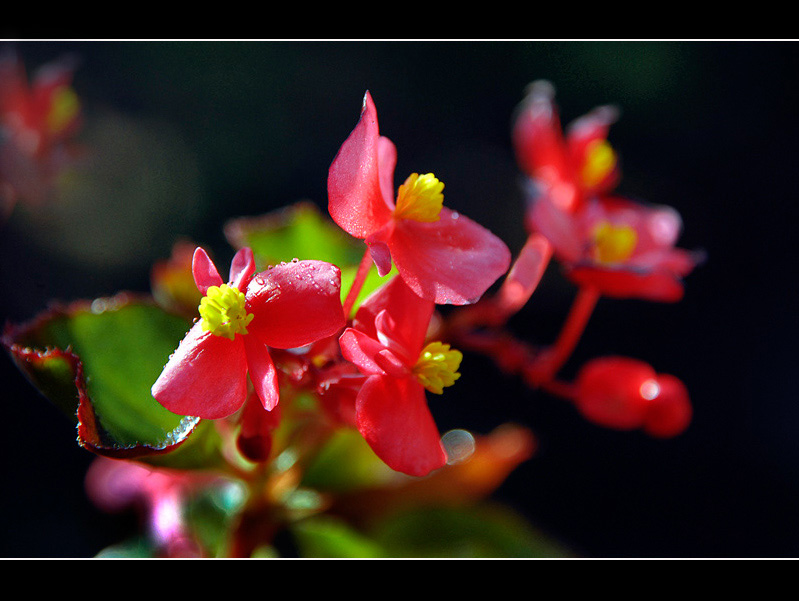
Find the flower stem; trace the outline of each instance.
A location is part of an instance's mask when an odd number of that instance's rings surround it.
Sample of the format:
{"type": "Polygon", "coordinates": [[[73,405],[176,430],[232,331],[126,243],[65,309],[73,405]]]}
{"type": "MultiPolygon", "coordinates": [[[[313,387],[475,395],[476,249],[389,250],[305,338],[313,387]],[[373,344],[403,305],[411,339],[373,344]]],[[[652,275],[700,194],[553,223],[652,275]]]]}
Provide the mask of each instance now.
{"type": "Polygon", "coordinates": [[[541,355],[529,372],[530,377],[541,384],[549,382],[571,355],[581,337],[595,307],[601,295],[598,289],[591,287],[580,288],[558,337],[553,345],[541,355]]]}
{"type": "Polygon", "coordinates": [[[344,313],[345,317],[348,318],[372,265],[373,261],[368,246],[359,265],[355,278],[348,292],[343,305],[344,313]]]}

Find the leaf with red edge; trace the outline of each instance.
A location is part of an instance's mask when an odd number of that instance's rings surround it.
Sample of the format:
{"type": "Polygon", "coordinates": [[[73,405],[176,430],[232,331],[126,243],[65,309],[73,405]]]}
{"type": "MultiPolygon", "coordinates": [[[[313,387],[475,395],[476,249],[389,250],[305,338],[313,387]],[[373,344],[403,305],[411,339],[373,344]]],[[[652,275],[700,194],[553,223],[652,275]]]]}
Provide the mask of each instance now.
{"type": "Polygon", "coordinates": [[[115,457],[136,457],[169,452],[184,442],[198,424],[199,419],[174,414],[166,410],[151,396],[150,388],[190,325],[186,320],[166,312],[148,298],[121,294],[114,297],[74,303],[52,308],[27,324],[6,327],[2,342],[17,365],[40,391],[77,423],[79,444],[97,454],[115,457]]]}

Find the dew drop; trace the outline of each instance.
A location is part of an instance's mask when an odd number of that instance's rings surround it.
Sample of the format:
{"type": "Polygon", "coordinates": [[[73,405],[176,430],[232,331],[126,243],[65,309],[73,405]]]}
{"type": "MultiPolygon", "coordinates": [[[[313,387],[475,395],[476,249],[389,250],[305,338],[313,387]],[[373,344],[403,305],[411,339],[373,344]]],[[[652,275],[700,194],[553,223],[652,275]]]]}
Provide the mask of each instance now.
{"type": "Polygon", "coordinates": [[[447,455],[447,463],[450,465],[461,463],[470,459],[474,452],[476,444],[473,435],[466,430],[458,429],[448,431],[442,436],[441,441],[447,455]]]}

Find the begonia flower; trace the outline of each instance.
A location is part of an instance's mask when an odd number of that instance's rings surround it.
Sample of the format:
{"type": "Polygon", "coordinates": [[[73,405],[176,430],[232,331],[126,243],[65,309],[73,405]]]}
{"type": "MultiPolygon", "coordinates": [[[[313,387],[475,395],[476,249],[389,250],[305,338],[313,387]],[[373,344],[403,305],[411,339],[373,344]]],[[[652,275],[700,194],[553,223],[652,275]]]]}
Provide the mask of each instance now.
{"type": "Polygon", "coordinates": [[[203,295],[199,309],[200,319],[194,324],[169,360],[152,389],[153,396],[166,408],[174,413],[212,419],[225,417],[237,411],[246,401],[248,375],[264,408],[271,411],[279,401],[277,372],[268,347],[283,349],[300,347],[335,333],[345,325],[340,298],[340,270],[336,267],[323,261],[300,261],[280,264],[256,275],[254,256],[250,248],[239,249],[232,262],[228,284],[224,284],[214,264],[202,248],[196,248],[193,259],[192,270],[196,285],[203,295]]]}
{"type": "Polygon", "coordinates": [[[684,384],[673,375],[656,373],[654,368],[645,362],[627,357],[609,356],[594,359],[585,364],[578,373],[574,398],[575,405],[583,416],[594,423],[607,427],[624,430],[641,428],[650,435],[663,438],[675,436],[685,430],[691,421],[692,412],[690,400],[684,384]]]}
{"type": "Polygon", "coordinates": [[[69,143],[81,125],[80,100],[71,85],[75,64],[73,57],[67,57],[43,66],[37,71],[29,85],[24,68],[16,53],[6,52],[0,59],[0,200],[10,207],[18,198],[33,203],[39,203],[46,199],[54,183],[54,179],[75,157],[74,149],[69,143]]]}
{"type": "Polygon", "coordinates": [[[447,456],[440,440],[440,435],[428,406],[425,390],[440,394],[460,377],[458,370],[462,357],[461,353],[438,341],[425,344],[428,328],[434,309],[433,301],[421,298],[407,286],[402,278],[396,276],[366,299],[355,315],[352,327],[346,329],[340,338],[341,354],[367,376],[356,397],[355,406],[356,426],[375,453],[392,469],[414,476],[423,476],[446,464],[447,456]]]}
{"type": "Polygon", "coordinates": [[[682,227],[680,215],[671,207],[644,204],[620,197],[595,197],[590,199],[576,212],[568,212],[558,209],[547,195],[537,198],[529,214],[532,227],[550,241],[556,256],[565,267],[567,276],[578,285],[597,288],[603,295],[619,298],[638,298],[666,302],[679,301],[683,295],[683,279],[702,259],[701,253],[674,247],[682,227]]]}
{"type": "Polygon", "coordinates": [[[393,182],[397,153],[394,144],[379,133],[377,114],[371,95],[366,92],[359,121],[339,150],[330,167],[328,180],[329,212],[334,221],[349,234],[365,241],[380,275],[384,277],[390,270],[393,262],[404,281],[416,294],[436,303],[460,305],[474,303],[507,270],[510,263],[510,252],[505,244],[487,229],[466,217],[443,206],[443,183],[432,174],[411,174],[399,188],[395,198],[393,182]]]}
{"type": "Polygon", "coordinates": [[[557,106],[554,102],[554,88],[548,81],[537,81],[532,84],[514,119],[512,137],[519,167],[532,179],[537,191],[549,197],[557,208],[568,212],[578,209],[587,198],[608,193],[614,188],[620,176],[619,158],[607,139],[609,128],[616,121],[618,110],[610,106],[600,106],[571,123],[564,132],[561,127],[557,106]]]}

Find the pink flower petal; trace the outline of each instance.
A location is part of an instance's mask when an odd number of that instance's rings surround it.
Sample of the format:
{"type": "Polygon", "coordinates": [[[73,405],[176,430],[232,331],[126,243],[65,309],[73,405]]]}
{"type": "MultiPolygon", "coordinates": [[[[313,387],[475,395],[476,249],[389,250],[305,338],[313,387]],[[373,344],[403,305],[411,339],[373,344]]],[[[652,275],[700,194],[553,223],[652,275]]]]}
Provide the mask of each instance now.
{"type": "Polygon", "coordinates": [[[577,266],[567,269],[567,275],[577,286],[594,286],[605,296],[616,298],[637,298],[661,302],[676,302],[682,299],[684,292],[683,284],[672,272],[660,270],[656,271],[637,271],[629,269],[606,269],[587,266],[577,266]]]}
{"type": "Polygon", "coordinates": [[[253,251],[248,247],[243,247],[235,255],[231,263],[229,282],[230,285],[241,291],[245,290],[250,278],[255,270],[255,261],[253,251]]]}
{"type": "Polygon", "coordinates": [[[426,223],[403,219],[397,223],[389,244],[394,262],[405,283],[418,295],[439,304],[465,305],[476,302],[483,294],[509,267],[511,258],[510,251],[502,241],[487,229],[468,218],[446,208],[442,208],[439,221],[426,223]]]}
{"type": "Polygon", "coordinates": [[[397,158],[397,152],[396,147],[390,139],[384,136],[379,136],[377,143],[378,145],[378,171],[381,190],[383,198],[392,210],[394,209],[393,200],[395,196],[394,179],[394,175],[397,158]]]}
{"type": "Polygon", "coordinates": [[[556,207],[554,202],[547,195],[542,195],[534,201],[533,207],[528,213],[528,223],[531,228],[549,240],[559,258],[568,262],[576,262],[581,258],[584,248],[584,242],[581,237],[581,232],[576,218],[569,213],[556,207]]]}
{"type": "Polygon", "coordinates": [[[197,416],[206,419],[218,419],[231,414],[238,410],[246,399],[247,385],[246,380],[247,364],[242,336],[238,335],[232,340],[202,330],[202,325],[199,321],[191,328],[170,359],[152,389],[152,394],[160,404],[170,411],[179,415],[197,416]]]}
{"type": "Polygon", "coordinates": [[[385,371],[377,359],[377,354],[386,349],[380,342],[364,333],[352,328],[347,328],[343,333],[339,339],[342,355],[346,360],[354,364],[363,374],[372,375],[386,375],[385,371]]]}
{"type": "Polygon", "coordinates": [[[369,244],[368,246],[371,256],[377,268],[379,277],[384,277],[391,271],[392,265],[391,253],[387,244],[379,241],[369,244]]]}
{"type": "Polygon", "coordinates": [[[513,143],[520,167],[531,177],[545,179],[551,183],[568,177],[568,165],[565,144],[562,134],[559,116],[554,101],[554,90],[549,82],[539,81],[533,83],[515,118],[513,130],[513,143]]]}
{"type": "Polygon", "coordinates": [[[204,296],[210,286],[220,286],[224,283],[213,262],[204,249],[198,247],[194,253],[192,261],[192,271],[195,283],[204,296]]]}
{"type": "Polygon", "coordinates": [[[411,378],[398,379],[385,376],[372,376],[364,384],[356,400],[356,421],[358,429],[375,453],[392,469],[414,476],[423,476],[446,464],[447,456],[440,442],[440,435],[428,407],[423,387],[411,378]]]}
{"type": "Polygon", "coordinates": [[[276,368],[270,355],[268,347],[255,336],[247,335],[243,336],[248,368],[248,372],[256,393],[260,399],[264,409],[270,411],[277,406],[279,399],[279,388],[276,368]]]}
{"type": "Polygon", "coordinates": [[[540,234],[531,234],[514,262],[497,295],[497,299],[503,311],[508,314],[514,313],[525,305],[537,287],[550,261],[552,254],[552,244],[540,234]]]}
{"type": "Polygon", "coordinates": [[[328,182],[329,212],[334,221],[343,229],[354,237],[363,239],[379,228],[391,218],[393,207],[392,195],[384,197],[381,185],[389,178],[389,174],[381,173],[381,159],[390,165],[388,149],[384,143],[379,142],[379,132],[376,110],[370,94],[366,92],[360,117],[357,125],[340,148],[329,169],[328,182]]]}
{"type": "Polygon", "coordinates": [[[377,340],[382,333],[400,344],[414,362],[423,347],[434,308],[433,301],[423,299],[410,289],[400,276],[394,276],[391,280],[379,288],[365,299],[355,316],[353,325],[377,340]],[[397,327],[389,329],[387,320],[381,320],[381,333],[377,327],[377,318],[384,310],[397,327]]]}
{"type": "Polygon", "coordinates": [[[250,334],[257,335],[266,345],[283,349],[300,347],[336,333],[346,325],[340,295],[341,275],[338,267],[322,261],[299,261],[279,265],[253,276],[247,290],[247,310],[255,315],[248,327],[250,334]]]}

